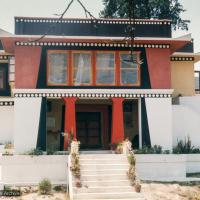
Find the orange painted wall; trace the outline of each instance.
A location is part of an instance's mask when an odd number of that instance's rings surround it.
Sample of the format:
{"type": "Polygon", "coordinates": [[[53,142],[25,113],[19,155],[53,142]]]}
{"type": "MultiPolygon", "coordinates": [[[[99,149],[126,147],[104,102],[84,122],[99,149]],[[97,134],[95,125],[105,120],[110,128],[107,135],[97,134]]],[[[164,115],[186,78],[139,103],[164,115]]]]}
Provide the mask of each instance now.
{"type": "Polygon", "coordinates": [[[28,47],[22,46],[16,46],[15,51],[15,88],[32,89],[36,88],[37,84],[38,75],[39,71],[40,60],[41,56],[41,47],[37,47],[31,46],[32,47],[26,46],[28,47]]]}
{"type": "Polygon", "coordinates": [[[146,51],[147,60],[148,64],[148,68],[150,77],[151,87],[153,89],[170,89],[171,87],[171,75],[170,56],[170,49],[160,49],[154,48],[156,49],[147,48],[146,51]]]}

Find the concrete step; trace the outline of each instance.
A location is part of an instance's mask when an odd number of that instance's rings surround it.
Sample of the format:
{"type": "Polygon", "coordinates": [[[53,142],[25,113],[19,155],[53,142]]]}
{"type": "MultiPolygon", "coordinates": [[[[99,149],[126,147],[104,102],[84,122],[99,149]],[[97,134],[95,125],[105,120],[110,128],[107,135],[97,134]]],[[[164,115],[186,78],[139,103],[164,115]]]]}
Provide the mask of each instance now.
{"type": "Polygon", "coordinates": [[[102,175],[117,174],[125,174],[127,173],[127,169],[105,169],[101,170],[81,170],[81,175],[85,176],[88,175],[102,175]]]}
{"type": "Polygon", "coordinates": [[[127,175],[125,174],[111,174],[107,175],[85,175],[87,176],[81,175],[81,181],[100,181],[107,180],[118,181],[122,180],[127,179],[127,175]]]}
{"type": "MultiPolygon", "coordinates": [[[[102,187],[102,186],[106,187],[119,186],[119,187],[121,186],[126,187],[124,186],[129,186],[131,185],[129,180],[127,179],[123,179],[125,180],[115,181],[116,180],[112,181],[114,180],[110,181],[106,180],[98,181],[85,181],[81,180],[81,182],[83,187],[102,187]]],[[[75,187],[75,183],[73,180],[73,187],[75,187]]]]}
{"type": "Polygon", "coordinates": [[[116,159],[127,158],[127,156],[123,154],[81,154],[79,155],[80,159],[84,158],[82,159],[116,159]]]}
{"type": "Polygon", "coordinates": [[[109,158],[107,159],[85,159],[81,158],[80,160],[80,164],[125,164],[127,163],[127,159],[123,157],[124,158],[116,159],[109,158]]]}
{"type": "Polygon", "coordinates": [[[127,163],[121,164],[102,164],[104,163],[100,164],[82,164],[80,163],[81,170],[90,170],[94,171],[97,170],[95,171],[101,170],[116,169],[121,169],[128,170],[129,166],[128,161],[127,163]]]}
{"type": "Polygon", "coordinates": [[[93,155],[94,154],[99,154],[97,155],[102,154],[114,154],[113,151],[109,150],[100,150],[96,151],[82,151],[78,152],[82,155],[85,154],[89,154],[93,155]]]}
{"type": "Polygon", "coordinates": [[[84,193],[74,194],[74,198],[75,200],[78,199],[130,199],[141,198],[142,200],[143,196],[141,193],[131,192],[123,192],[107,193],[103,192],[105,193],[84,193]]]}
{"type": "Polygon", "coordinates": [[[115,186],[107,187],[109,186],[105,187],[104,186],[100,187],[86,187],[82,186],[84,187],[78,188],[74,187],[73,190],[74,194],[81,193],[108,193],[124,192],[135,192],[134,187],[128,186],[115,186]]]}

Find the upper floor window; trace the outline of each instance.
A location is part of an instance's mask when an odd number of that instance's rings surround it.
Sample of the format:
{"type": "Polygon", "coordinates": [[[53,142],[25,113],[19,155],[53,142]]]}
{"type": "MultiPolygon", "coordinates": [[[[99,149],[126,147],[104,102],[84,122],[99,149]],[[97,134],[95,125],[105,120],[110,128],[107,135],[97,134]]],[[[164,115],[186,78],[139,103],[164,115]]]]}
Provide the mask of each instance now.
{"type": "Polygon", "coordinates": [[[91,60],[92,62],[91,53],[89,52],[82,52],[84,53],[78,52],[74,52],[73,55],[73,84],[76,85],[87,85],[91,84],[92,78],[92,65],[91,60]]]}
{"type": "Polygon", "coordinates": [[[4,89],[5,87],[5,70],[2,68],[0,68],[0,89],[4,89]]]}
{"type": "Polygon", "coordinates": [[[115,54],[113,53],[99,53],[99,51],[96,55],[96,82],[97,84],[106,85],[113,85],[115,82],[115,54]]]}
{"type": "Polygon", "coordinates": [[[51,85],[66,85],[68,82],[68,54],[64,52],[56,52],[50,51],[48,55],[48,84],[51,85]]]}
{"type": "MultiPolygon", "coordinates": [[[[129,52],[105,51],[65,51],[49,50],[48,53],[47,59],[48,64],[47,71],[47,84],[51,86],[73,86],[71,85],[82,86],[86,85],[89,86],[121,86],[140,86],[140,68],[139,64],[133,63],[128,62],[129,52]]],[[[139,53],[134,53],[135,59],[139,59],[139,53]]]]}
{"type": "MultiPolygon", "coordinates": [[[[120,61],[121,79],[121,85],[138,85],[140,84],[139,79],[140,79],[139,75],[139,65],[136,63],[130,62],[130,54],[125,53],[121,53],[120,56],[120,61]]],[[[133,60],[137,61],[138,59],[137,54],[134,54],[133,56],[133,60]]]]}

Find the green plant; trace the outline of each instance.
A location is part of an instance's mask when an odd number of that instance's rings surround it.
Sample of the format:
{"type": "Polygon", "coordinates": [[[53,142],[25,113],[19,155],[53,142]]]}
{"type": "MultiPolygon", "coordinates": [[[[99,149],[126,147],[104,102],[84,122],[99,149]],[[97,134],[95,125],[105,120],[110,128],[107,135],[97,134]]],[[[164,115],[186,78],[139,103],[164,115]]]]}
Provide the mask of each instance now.
{"type": "Polygon", "coordinates": [[[3,192],[4,191],[8,192],[11,191],[11,187],[10,186],[6,186],[5,184],[3,192]]]}
{"type": "Polygon", "coordinates": [[[51,180],[45,179],[43,179],[39,184],[38,190],[39,188],[39,193],[43,195],[47,195],[51,194],[52,189],[52,185],[50,181],[51,180]]]}
{"type": "Polygon", "coordinates": [[[185,154],[196,153],[200,153],[200,149],[198,148],[196,148],[193,146],[189,137],[188,136],[186,140],[185,138],[184,142],[183,140],[179,140],[177,143],[177,144],[173,149],[173,153],[176,154],[185,154]]]}
{"type": "Polygon", "coordinates": [[[113,143],[109,146],[111,146],[111,150],[115,151],[116,154],[122,154],[123,152],[123,143],[121,142],[117,142],[119,143],[113,143]]]}
{"type": "Polygon", "coordinates": [[[80,169],[79,156],[76,154],[71,154],[71,164],[70,169],[72,172],[73,176],[77,177],[75,178],[80,178],[80,169]]]}
{"type": "Polygon", "coordinates": [[[129,154],[128,157],[129,164],[132,166],[135,166],[136,160],[135,161],[135,156],[133,154],[129,154]]]}
{"type": "Polygon", "coordinates": [[[57,192],[59,192],[63,190],[63,187],[60,185],[56,185],[58,186],[54,186],[53,190],[57,192]]]}
{"type": "Polygon", "coordinates": [[[13,148],[13,144],[10,142],[6,142],[4,148],[5,149],[12,149],[13,148]]]}
{"type": "Polygon", "coordinates": [[[152,146],[154,147],[144,146],[140,149],[134,151],[136,155],[137,154],[160,154],[164,153],[161,146],[157,145],[152,146]]]}
{"type": "Polygon", "coordinates": [[[31,155],[34,156],[35,155],[36,156],[43,155],[43,151],[39,148],[35,148],[37,149],[33,149],[28,152],[27,155],[31,155]]]}

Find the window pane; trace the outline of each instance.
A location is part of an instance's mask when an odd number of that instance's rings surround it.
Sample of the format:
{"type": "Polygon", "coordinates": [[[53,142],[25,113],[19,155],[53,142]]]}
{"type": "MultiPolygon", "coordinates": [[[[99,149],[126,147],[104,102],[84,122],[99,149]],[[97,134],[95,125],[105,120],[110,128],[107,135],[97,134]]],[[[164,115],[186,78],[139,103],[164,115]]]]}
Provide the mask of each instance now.
{"type": "MultiPolygon", "coordinates": [[[[137,68],[137,64],[135,64],[132,62],[130,62],[131,60],[130,54],[121,54],[120,56],[121,64],[121,68],[137,68]]],[[[133,60],[136,60],[137,59],[137,55],[135,53],[133,56],[133,60]]]]}
{"type": "Polygon", "coordinates": [[[121,70],[121,83],[124,84],[137,84],[138,82],[138,71],[136,70],[123,70],[125,69],[121,70]]]}
{"type": "Polygon", "coordinates": [[[91,54],[89,53],[75,53],[74,55],[73,53],[74,73],[74,84],[77,85],[83,84],[87,84],[91,83],[91,54]]]}
{"type": "Polygon", "coordinates": [[[65,53],[52,53],[50,54],[49,55],[49,66],[48,83],[53,84],[66,84],[68,80],[67,79],[67,56],[69,56],[65,53]]]}
{"type": "Polygon", "coordinates": [[[114,68],[115,64],[115,58],[113,53],[97,53],[97,59],[96,57],[97,61],[96,65],[97,67],[98,68],[114,68]]]}
{"type": "Polygon", "coordinates": [[[97,53],[96,56],[96,68],[97,66],[96,83],[98,84],[114,84],[115,80],[115,58],[114,53],[97,53]]]}
{"type": "Polygon", "coordinates": [[[4,87],[4,73],[3,69],[0,69],[0,89],[3,89],[4,87]]]}
{"type": "Polygon", "coordinates": [[[114,84],[114,70],[97,70],[97,81],[96,79],[97,84],[114,84]]]}

